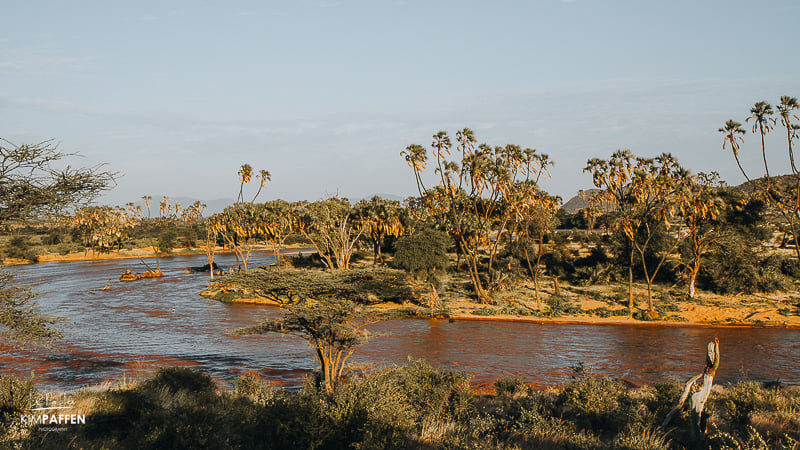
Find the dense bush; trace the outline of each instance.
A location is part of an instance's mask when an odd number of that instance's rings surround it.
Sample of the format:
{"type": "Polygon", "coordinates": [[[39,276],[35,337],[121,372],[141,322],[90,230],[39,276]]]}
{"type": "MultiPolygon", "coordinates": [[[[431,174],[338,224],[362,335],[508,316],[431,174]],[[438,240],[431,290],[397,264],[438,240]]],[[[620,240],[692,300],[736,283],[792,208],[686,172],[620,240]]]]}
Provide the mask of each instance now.
{"type": "Polygon", "coordinates": [[[571,314],[578,314],[582,312],[581,308],[573,304],[569,298],[562,295],[552,295],[546,300],[547,308],[547,313],[548,317],[558,317],[571,314]]]}
{"type": "Polygon", "coordinates": [[[604,377],[600,378],[596,377],[591,367],[580,364],[575,369],[575,374],[572,382],[560,394],[557,401],[559,409],[563,414],[573,417],[579,427],[599,432],[619,433],[626,421],[625,414],[630,408],[631,403],[627,396],[628,391],[622,382],[604,377]]]}
{"type": "Polygon", "coordinates": [[[796,264],[785,262],[777,257],[760,258],[754,247],[754,243],[750,238],[739,235],[734,235],[720,241],[705,258],[705,262],[698,275],[697,283],[699,287],[718,293],[727,294],[762,292],[771,292],[789,287],[789,281],[784,274],[784,270],[792,275],[796,264]]]}
{"type": "Polygon", "coordinates": [[[394,244],[395,250],[393,263],[395,267],[400,268],[433,285],[436,289],[440,288],[439,274],[443,274],[449,263],[447,251],[451,243],[450,237],[444,232],[432,229],[425,229],[414,234],[400,237],[394,244]]]}
{"type": "Polygon", "coordinates": [[[33,379],[24,380],[11,376],[0,376],[0,444],[6,442],[6,438],[11,438],[17,435],[21,431],[20,420],[21,415],[30,409],[32,401],[38,399],[39,395],[35,387],[33,379]]]}
{"type": "Polygon", "coordinates": [[[314,245],[308,238],[303,235],[298,233],[293,233],[295,234],[291,234],[285,239],[284,244],[287,245],[301,244],[308,245],[314,245]]]}
{"type": "Polygon", "coordinates": [[[10,239],[8,243],[3,249],[3,256],[8,258],[23,259],[32,262],[38,262],[38,257],[28,237],[24,236],[15,236],[10,239]]]}
{"type": "MultiPolygon", "coordinates": [[[[650,449],[685,448],[690,446],[686,408],[672,419],[669,430],[659,426],[681,395],[683,384],[674,380],[634,389],[619,381],[595,375],[590,367],[579,364],[571,381],[561,388],[538,390],[519,378],[498,380],[495,384],[496,394],[475,395],[470,389],[468,375],[438,370],[423,361],[412,361],[406,365],[352,377],[330,394],[310,380],[298,393],[279,390],[264,384],[255,373],[247,373],[234,384],[234,391],[215,392],[215,385],[208,375],[183,368],[164,369],[133,388],[81,392],[74,395],[87,411],[87,425],[68,428],[67,432],[6,435],[8,448],[209,448],[220,449],[249,448],[441,448],[650,449]]],[[[708,441],[699,448],[798,448],[800,436],[800,389],[745,381],[712,391],[706,410],[711,412],[708,441]]],[[[6,386],[13,386],[11,401],[17,404],[34,389],[31,383],[0,379],[0,398],[5,399],[6,386]]]]}
{"type": "Polygon", "coordinates": [[[315,252],[310,254],[303,255],[302,252],[293,256],[289,256],[287,260],[291,267],[298,268],[315,268],[320,269],[325,268],[325,264],[322,258],[319,254],[315,252]]]}

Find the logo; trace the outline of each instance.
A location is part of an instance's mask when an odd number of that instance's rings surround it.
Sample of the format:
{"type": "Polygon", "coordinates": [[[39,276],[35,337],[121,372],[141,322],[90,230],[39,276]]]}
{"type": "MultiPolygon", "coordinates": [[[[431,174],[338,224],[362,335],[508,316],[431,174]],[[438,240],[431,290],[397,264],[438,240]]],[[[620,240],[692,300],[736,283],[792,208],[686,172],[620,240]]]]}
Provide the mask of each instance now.
{"type": "Polygon", "coordinates": [[[57,394],[47,393],[40,397],[34,398],[32,393],[29,399],[29,405],[30,413],[22,415],[20,419],[23,426],[27,426],[40,425],[38,431],[67,431],[66,425],[86,425],[86,418],[85,414],[74,414],[75,403],[63,394],[57,394]]]}

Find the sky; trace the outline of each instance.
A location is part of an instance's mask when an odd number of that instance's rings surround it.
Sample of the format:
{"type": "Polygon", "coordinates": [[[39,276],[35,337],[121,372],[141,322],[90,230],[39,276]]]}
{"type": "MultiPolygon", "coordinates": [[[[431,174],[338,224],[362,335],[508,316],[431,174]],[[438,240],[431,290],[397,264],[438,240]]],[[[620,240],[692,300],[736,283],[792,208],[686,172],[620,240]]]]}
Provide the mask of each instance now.
{"type": "MultiPolygon", "coordinates": [[[[61,150],[82,155],[69,161],[74,166],[103,165],[121,174],[117,187],[99,199],[102,204],[122,205],[146,195],[211,199],[237,197],[239,186],[237,171],[243,163],[271,172],[272,180],[258,199],[316,200],[333,194],[358,199],[374,194],[415,195],[414,176],[399,153],[412,143],[430,148],[433,133],[471,128],[479,141],[492,145],[518,144],[548,154],[555,164],[541,187],[567,200],[580,189],[592,188],[590,176],[582,171],[590,157],[608,158],[616,149],[630,149],[635,155],[652,156],[668,151],[693,172],[716,170],[731,185],[744,181],[718,130],[730,118],[743,123],[755,101],[777,103],[781,95],[800,96],[800,60],[795,52],[800,36],[800,3],[795,0],[747,1],[544,0],[510,1],[376,0],[220,1],[0,1],[0,137],[20,145],[55,139],[61,150]]],[[[785,133],[780,127],[765,138],[771,173],[788,173],[785,133]]],[[[760,140],[748,130],[739,156],[750,175],[762,174],[760,140]]]]}

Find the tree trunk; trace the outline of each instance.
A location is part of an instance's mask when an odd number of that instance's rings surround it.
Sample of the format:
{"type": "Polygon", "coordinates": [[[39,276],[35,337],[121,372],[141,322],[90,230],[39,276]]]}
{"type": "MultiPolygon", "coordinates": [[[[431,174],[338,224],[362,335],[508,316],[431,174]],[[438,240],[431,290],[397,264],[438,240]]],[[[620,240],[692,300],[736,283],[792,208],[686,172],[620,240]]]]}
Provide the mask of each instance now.
{"type": "Polygon", "coordinates": [[[633,249],[631,249],[630,257],[629,270],[629,295],[628,297],[629,317],[633,316],[634,303],[633,300],[633,272],[634,256],[633,249]]]}
{"type": "Polygon", "coordinates": [[[691,396],[691,430],[692,436],[696,444],[700,443],[705,439],[706,425],[708,414],[704,412],[705,405],[711,392],[714,377],[720,361],[719,342],[716,337],[713,342],[708,343],[705,366],[703,373],[692,377],[686,384],[682,395],[679,400],[677,406],[670,411],[662,424],[662,428],[666,427],[676,412],[680,410],[691,391],[695,391],[691,396]],[[702,382],[699,386],[695,384],[702,378],[702,382]]]}
{"type": "Polygon", "coordinates": [[[699,272],[701,264],[700,255],[701,251],[696,248],[700,245],[695,244],[695,251],[694,249],[695,256],[693,264],[689,267],[690,271],[690,277],[688,285],[688,298],[694,298],[696,294],[695,288],[697,276],[699,272]]]}
{"type": "Polygon", "coordinates": [[[375,240],[374,246],[373,251],[374,249],[373,260],[373,265],[377,265],[377,261],[378,263],[379,259],[382,264],[384,262],[381,253],[381,247],[378,240],[375,240]]]}
{"type": "Polygon", "coordinates": [[[480,279],[478,267],[478,256],[470,254],[467,260],[470,272],[471,279],[478,298],[479,303],[489,303],[489,296],[487,292],[483,287],[480,279]]]}
{"type": "Polygon", "coordinates": [[[765,167],[766,177],[770,177],[766,158],[765,153],[765,148],[764,135],[765,135],[763,126],[762,122],[761,124],[760,122],[759,127],[761,138],[762,154],[763,160],[765,167]]]}

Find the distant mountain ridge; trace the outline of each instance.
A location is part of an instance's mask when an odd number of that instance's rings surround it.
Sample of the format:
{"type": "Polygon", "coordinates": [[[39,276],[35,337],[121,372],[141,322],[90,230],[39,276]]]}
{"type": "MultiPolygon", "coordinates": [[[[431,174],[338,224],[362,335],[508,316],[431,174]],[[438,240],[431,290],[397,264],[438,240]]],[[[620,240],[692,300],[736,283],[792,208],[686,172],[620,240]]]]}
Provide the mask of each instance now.
{"type": "Polygon", "coordinates": [[[360,198],[355,198],[349,199],[352,205],[361,200],[369,200],[376,196],[380,197],[386,200],[392,200],[402,202],[405,198],[397,195],[384,193],[375,193],[377,194],[372,194],[368,196],[360,198]]]}
{"type": "MultiPolygon", "coordinates": [[[[780,188],[786,187],[788,185],[797,183],[798,175],[789,174],[785,175],[771,176],[771,180],[780,188]]],[[[745,182],[741,184],[733,187],[746,192],[752,192],[754,189],[754,184],[757,185],[762,182],[765,177],[761,177],[752,179],[752,182],[745,182]]]]}
{"type": "MultiPolygon", "coordinates": [[[[580,194],[577,194],[564,203],[561,208],[564,212],[570,214],[574,214],[581,210],[585,208],[589,205],[587,199],[582,198],[580,194]]],[[[602,191],[599,189],[589,189],[584,191],[586,197],[590,194],[602,191]]]]}

